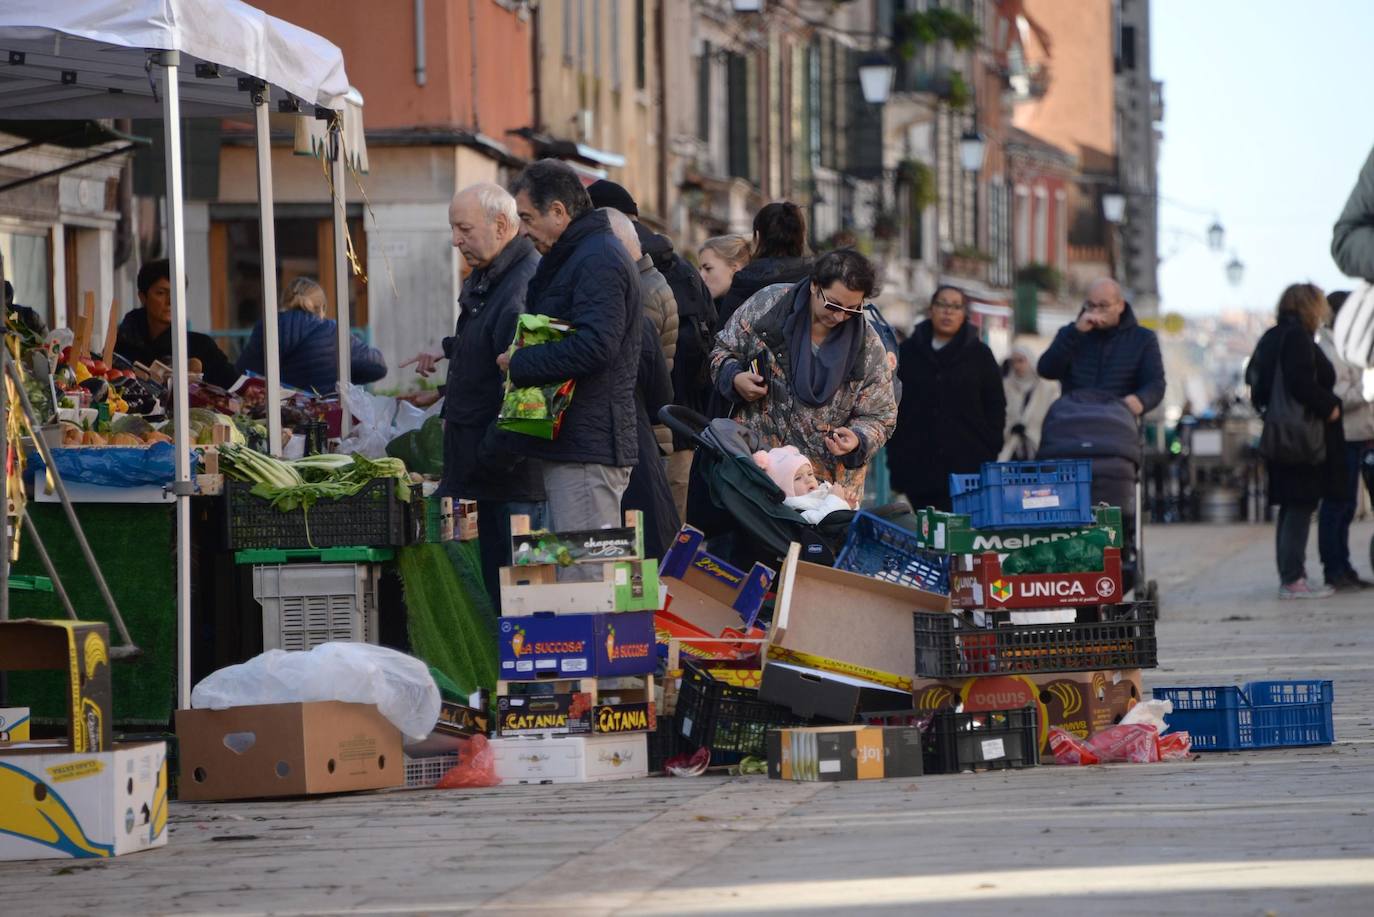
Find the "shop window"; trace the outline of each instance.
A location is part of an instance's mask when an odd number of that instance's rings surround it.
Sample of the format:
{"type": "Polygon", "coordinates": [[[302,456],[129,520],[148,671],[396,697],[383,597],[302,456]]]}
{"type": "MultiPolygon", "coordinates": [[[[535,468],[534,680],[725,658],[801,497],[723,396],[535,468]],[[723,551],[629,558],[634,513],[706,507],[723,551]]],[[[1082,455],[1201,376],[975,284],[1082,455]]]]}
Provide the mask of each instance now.
{"type": "Polygon", "coordinates": [[[5,279],[12,284],[14,291],[14,303],[32,308],[50,327],[54,324],[52,285],[52,250],[47,229],[11,228],[0,228],[0,256],[3,260],[5,279]]]}
{"type": "MultiPolygon", "coordinates": [[[[212,219],[210,230],[211,294],[212,332],[232,358],[238,353],[252,328],[263,314],[259,222],[251,218],[212,219]]],[[[333,222],[328,216],[306,215],[276,219],[277,281],[279,291],[298,276],[314,279],[324,288],[328,305],[327,318],[337,318],[334,275],[333,222]]],[[[368,325],[367,285],[350,271],[348,283],[352,328],[365,332],[368,325]]],[[[348,229],[358,261],[366,271],[366,244],[361,213],[349,216],[348,229]]]]}

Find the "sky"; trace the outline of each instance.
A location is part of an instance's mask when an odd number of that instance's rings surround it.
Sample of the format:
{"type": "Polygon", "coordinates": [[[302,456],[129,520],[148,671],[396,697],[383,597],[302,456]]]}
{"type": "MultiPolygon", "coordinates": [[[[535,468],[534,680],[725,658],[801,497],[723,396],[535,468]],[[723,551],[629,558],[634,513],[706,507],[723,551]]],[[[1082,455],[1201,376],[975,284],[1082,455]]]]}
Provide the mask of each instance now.
{"type": "Polygon", "coordinates": [[[1308,280],[1328,290],[1351,288],[1330,257],[1331,229],[1374,142],[1374,86],[1369,77],[1370,42],[1374,37],[1374,0],[1152,0],[1152,70],[1164,84],[1165,117],[1159,163],[1161,311],[1200,315],[1235,308],[1272,311],[1285,285],[1308,280]],[[1181,233],[1203,237],[1214,213],[1226,230],[1226,250],[1219,254],[1181,233]],[[1242,285],[1232,288],[1223,271],[1233,251],[1246,268],[1242,285]]]}

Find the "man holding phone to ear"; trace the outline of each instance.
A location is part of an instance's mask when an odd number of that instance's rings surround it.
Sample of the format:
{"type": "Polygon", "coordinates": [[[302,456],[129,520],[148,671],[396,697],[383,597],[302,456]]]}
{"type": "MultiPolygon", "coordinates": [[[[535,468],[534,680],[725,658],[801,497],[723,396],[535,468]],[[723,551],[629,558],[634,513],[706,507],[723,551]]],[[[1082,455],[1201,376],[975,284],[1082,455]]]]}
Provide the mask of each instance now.
{"type": "Polygon", "coordinates": [[[1065,394],[1078,389],[1104,391],[1116,396],[1139,418],[1162,402],[1165,391],[1165,374],[1157,335],[1139,324],[1129,303],[1125,301],[1120,286],[1112,279],[1102,278],[1093,283],[1076,321],[1062,327],[1037,365],[1041,378],[1060,381],[1065,394]]]}

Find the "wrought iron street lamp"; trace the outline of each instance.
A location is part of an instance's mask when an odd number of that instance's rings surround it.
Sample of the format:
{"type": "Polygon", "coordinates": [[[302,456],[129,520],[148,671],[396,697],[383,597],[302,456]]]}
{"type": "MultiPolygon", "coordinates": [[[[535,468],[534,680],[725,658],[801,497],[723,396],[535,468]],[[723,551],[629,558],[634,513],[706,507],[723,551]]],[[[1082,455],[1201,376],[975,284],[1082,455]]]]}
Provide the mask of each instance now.
{"type": "Polygon", "coordinates": [[[1217,252],[1221,251],[1224,247],[1225,233],[1224,229],[1218,220],[1214,220],[1207,230],[1207,242],[1208,246],[1212,251],[1217,252]]]}
{"type": "Polygon", "coordinates": [[[1239,260],[1237,256],[1233,253],[1230,260],[1225,267],[1226,275],[1228,280],[1232,285],[1237,287],[1243,282],[1245,268],[1244,264],[1239,260]]]}
{"type": "Polygon", "coordinates": [[[986,141],[983,135],[974,129],[963,133],[959,142],[961,162],[964,169],[971,172],[977,172],[981,170],[986,152],[986,141]]]}
{"type": "Polygon", "coordinates": [[[1116,191],[1110,191],[1102,194],[1101,203],[1104,220],[1115,225],[1123,222],[1125,216],[1126,198],[1123,193],[1116,191]]]}

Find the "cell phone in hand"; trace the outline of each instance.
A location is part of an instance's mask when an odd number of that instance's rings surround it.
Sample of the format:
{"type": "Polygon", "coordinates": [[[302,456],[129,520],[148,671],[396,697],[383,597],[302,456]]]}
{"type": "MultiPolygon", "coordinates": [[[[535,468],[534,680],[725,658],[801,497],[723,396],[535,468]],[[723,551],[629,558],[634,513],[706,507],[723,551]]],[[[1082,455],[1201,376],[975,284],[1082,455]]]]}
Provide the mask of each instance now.
{"type": "Polygon", "coordinates": [[[761,349],[751,360],[749,366],[751,372],[759,376],[762,380],[762,384],[765,389],[769,388],[771,379],[771,359],[769,353],[766,349],[761,349]]]}

